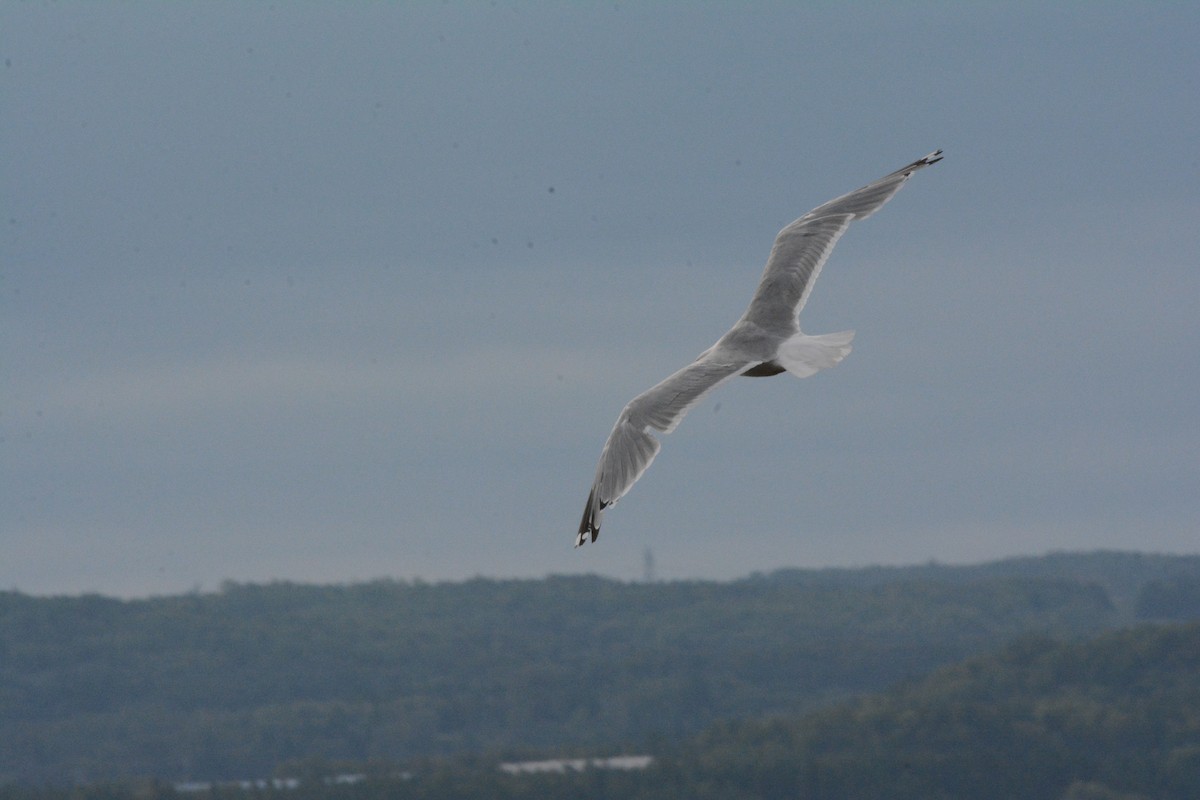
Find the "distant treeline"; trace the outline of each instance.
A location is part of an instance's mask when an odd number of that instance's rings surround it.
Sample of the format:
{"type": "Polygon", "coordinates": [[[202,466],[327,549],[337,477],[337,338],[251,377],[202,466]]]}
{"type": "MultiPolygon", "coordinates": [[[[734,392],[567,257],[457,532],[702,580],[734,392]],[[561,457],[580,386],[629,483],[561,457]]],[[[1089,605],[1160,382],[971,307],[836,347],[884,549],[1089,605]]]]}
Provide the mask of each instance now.
{"type": "MultiPolygon", "coordinates": [[[[335,765],[309,760],[283,773],[299,777],[295,787],[268,793],[290,800],[687,800],[1040,800],[1193,800],[1200,795],[1200,623],[1140,627],[1103,635],[1085,643],[1058,643],[1042,637],[1023,638],[992,655],[967,660],[883,693],[851,700],[805,714],[716,724],[676,745],[664,745],[650,769],[626,772],[594,769],[557,775],[509,776],[497,770],[495,758],[459,757],[417,762],[404,772],[381,767],[350,784],[322,780],[335,765]]],[[[53,789],[0,786],[0,800],[243,800],[265,791],[222,788],[204,792],[178,792],[163,782],[140,781],[126,784],[53,789]]]]}
{"type": "MultiPolygon", "coordinates": [[[[590,576],[441,583],[376,582],[352,586],[225,585],[220,592],[124,602],[99,596],[41,598],[0,592],[0,783],[68,785],[134,778],[221,780],[270,776],[281,764],[308,760],[399,763],[473,753],[513,759],[528,755],[614,752],[624,745],[661,754],[706,728],[692,747],[708,747],[712,736],[742,739],[738,751],[787,729],[795,751],[799,727],[858,719],[866,705],[837,705],[812,717],[795,715],[926,675],[941,666],[998,649],[1029,634],[1074,642],[1135,620],[1195,618],[1200,558],[1098,553],[959,567],[783,572],[731,582],[622,583],[590,576]],[[792,722],[726,722],[766,717],[792,722]]],[[[716,767],[737,759],[689,755],[685,748],[672,763],[716,767]]],[[[585,776],[578,780],[635,781],[633,776],[585,776]]],[[[1026,647],[1057,648],[1045,637],[1026,647]]]]}

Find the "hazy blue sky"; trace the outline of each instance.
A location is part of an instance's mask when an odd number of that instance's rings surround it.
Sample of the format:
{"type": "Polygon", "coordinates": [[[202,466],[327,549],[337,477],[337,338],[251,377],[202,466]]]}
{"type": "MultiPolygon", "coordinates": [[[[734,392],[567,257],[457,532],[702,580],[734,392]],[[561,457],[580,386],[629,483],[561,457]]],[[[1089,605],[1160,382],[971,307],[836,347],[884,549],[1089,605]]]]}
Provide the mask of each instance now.
{"type": "Polygon", "coordinates": [[[731,577],[776,567],[975,560],[1060,549],[1115,548],[1200,553],[1200,14],[1197,3],[401,3],[4,3],[0,4],[0,222],[0,587],[35,592],[166,593],[235,580],[343,581],[388,576],[432,579],[586,572],[636,578],[650,546],[662,577],[731,577]],[[631,494],[608,513],[597,545],[570,547],[601,446],[623,403],[705,350],[745,309],[777,229],[814,206],[941,147],[947,156],[840,241],[804,313],[808,333],[856,328],[855,352],[839,367],[802,382],[786,376],[728,384],[691,412],[631,494]]]}

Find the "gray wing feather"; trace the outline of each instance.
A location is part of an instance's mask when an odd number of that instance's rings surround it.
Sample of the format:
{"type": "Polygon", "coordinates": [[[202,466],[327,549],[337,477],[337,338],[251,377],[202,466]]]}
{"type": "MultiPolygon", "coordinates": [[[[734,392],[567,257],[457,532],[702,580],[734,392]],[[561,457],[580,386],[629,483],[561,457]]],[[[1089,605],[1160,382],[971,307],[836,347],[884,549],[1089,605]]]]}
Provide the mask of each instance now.
{"type": "Polygon", "coordinates": [[[841,236],[855,217],[844,213],[814,218],[802,218],[783,229],[776,239],[762,277],[744,317],[762,328],[785,336],[798,330],[797,316],[809,294],[823,265],[841,236]]]}
{"type": "Polygon", "coordinates": [[[625,406],[603,448],[576,542],[576,546],[597,537],[603,510],[621,498],[641,476],[660,450],[660,443],[649,431],[653,429],[670,434],[690,408],[721,383],[741,373],[753,364],[743,359],[730,359],[710,350],[695,361],[636,397],[625,406]]]}
{"type": "Polygon", "coordinates": [[[770,331],[791,332],[798,329],[796,318],[808,297],[823,265],[840,237],[852,221],[865,218],[874,213],[898,192],[914,171],[942,160],[939,150],[861,188],[819,206],[782,229],[777,236],[759,285],[744,318],[770,331]]]}
{"type": "Polygon", "coordinates": [[[858,219],[864,219],[877,211],[894,196],[914,172],[941,160],[941,149],[932,153],[861,188],[827,202],[807,213],[797,221],[835,214],[851,214],[858,219]]]}

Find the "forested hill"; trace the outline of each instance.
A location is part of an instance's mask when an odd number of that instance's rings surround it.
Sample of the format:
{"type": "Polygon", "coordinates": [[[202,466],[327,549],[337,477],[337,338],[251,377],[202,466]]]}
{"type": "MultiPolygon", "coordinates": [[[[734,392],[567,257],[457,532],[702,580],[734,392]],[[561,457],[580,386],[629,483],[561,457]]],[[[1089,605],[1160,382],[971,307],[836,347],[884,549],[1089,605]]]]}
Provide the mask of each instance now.
{"type": "Polygon", "coordinates": [[[380,582],[349,586],[227,585],[218,593],[124,601],[97,596],[43,598],[0,593],[0,779],[63,784],[145,774],[170,779],[219,779],[269,775],[280,762],[310,757],[396,761],[424,754],[608,748],[658,737],[674,741],[717,720],[797,712],[917,676],[1031,633],[1071,639],[1122,624],[1132,613],[1115,608],[1105,587],[1120,584],[1145,615],[1180,619],[1199,615],[1200,559],[1098,554],[1071,557],[1070,569],[1056,574],[1046,560],[1029,560],[1030,576],[1006,566],[1003,575],[965,575],[960,568],[921,567],[920,575],[850,571],[778,574],[731,582],[624,583],[593,577],[553,577],[542,580],[478,580],[439,584],[380,582]],[[1138,575],[1136,587],[1113,579],[1123,558],[1138,575]],[[1090,558],[1103,565],[1086,574],[1100,583],[1077,577],[1090,558]]]}
{"type": "Polygon", "coordinates": [[[1056,553],[1035,557],[1019,557],[971,565],[945,565],[934,562],[921,565],[848,569],[781,569],[770,574],[765,579],[807,585],[869,586],[902,581],[936,580],[942,582],[971,582],[989,578],[1022,577],[1060,578],[1102,586],[1124,622],[1146,619],[1185,619],[1200,616],[1200,598],[1193,593],[1200,570],[1200,556],[1182,556],[1111,551],[1098,551],[1087,553],[1056,553]]]}
{"type": "Polygon", "coordinates": [[[696,790],[714,798],[886,798],[890,800],[1009,800],[1192,800],[1200,796],[1200,623],[1122,629],[1084,643],[1059,643],[1041,638],[1022,639],[993,654],[941,669],[925,679],[886,692],[793,718],[718,724],[690,742],[667,774],[657,776],[647,798],[689,797],[696,790]]]}

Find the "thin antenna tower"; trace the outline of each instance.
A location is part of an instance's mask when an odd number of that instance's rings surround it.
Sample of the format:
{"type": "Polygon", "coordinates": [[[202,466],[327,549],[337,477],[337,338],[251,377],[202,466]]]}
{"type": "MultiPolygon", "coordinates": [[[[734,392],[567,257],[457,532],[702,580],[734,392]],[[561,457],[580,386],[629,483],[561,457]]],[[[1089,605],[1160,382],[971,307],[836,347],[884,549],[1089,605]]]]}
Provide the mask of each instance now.
{"type": "Polygon", "coordinates": [[[648,547],[644,549],[643,560],[643,581],[646,583],[654,583],[657,579],[656,577],[654,557],[651,549],[648,547]]]}

